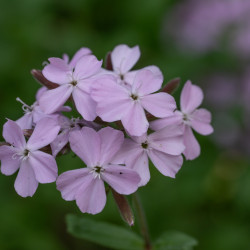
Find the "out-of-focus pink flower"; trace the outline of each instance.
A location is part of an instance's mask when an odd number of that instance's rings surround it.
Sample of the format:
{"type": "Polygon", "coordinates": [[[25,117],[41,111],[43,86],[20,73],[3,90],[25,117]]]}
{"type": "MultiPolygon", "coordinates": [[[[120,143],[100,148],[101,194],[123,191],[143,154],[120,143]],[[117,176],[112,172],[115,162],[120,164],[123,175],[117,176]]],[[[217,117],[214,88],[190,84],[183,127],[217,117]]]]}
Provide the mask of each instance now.
{"type": "Polygon", "coordinates": [[[114,161],[123,162],[130,168],[138,172],[141,178],[140,186],[146,185],[150,178],[148,158],[152,161],[154,165],[163,175],[168,176],[174,178],[176,174],[182,166],[183,160],[181,155],[185,148],[183,142],[183,128],[180,124],[179,126],[167,126],[164,128],[149,135],[145,134],[139,137],[131,137],[131,139],[125,139],[124,143],[116,157],[114,161]]]}
{"type": "Polygon", "coordinates": [[[175,111],[173,116],[168,117],[151,122],[150,127],[154,130],[158,130],[163,128],[166,126],[176,124],[182,124],[184,131],[184,141],[185,149],[184,154],[186,159],[190,160],[194,159],[200,155],[200,146],[192,131],[193,128],[197,133],[204,135],[210,135],[213,131],[213,127],[210,125],[211,121],[211,113],[207,110],[202,108],[198,109],[203,99],[203,93],[199,86],[194,85],[189,81],[187,81],[183,88],[181,95],[181,111],[175,111]]]}
{"type": "Polygon", "coordinates": [[[136,75],[132,86],[126,88],[116,83],[114,77],[108,75],[97,81],[96,82],[92,89],[91,96],[97,103],[96,113],[105,121],[110,122],[121,120],[124,127],[132,136],[140,136],[147,131],[149,126],[144,109],[154,116],[159,117],[165,117],[171,115],[176,107],[175,99],[170,95],[166,93],[153,93],[160,89],[162,84],[162,78],[157,76],[149,70],[140,70],[136,75]]]}
{"type": "Polygon", "coordinates": [[[58,133],[60,128],[55,120],[48,118],[44,118],[38,122],[31,136],[27,142],[26,141],[21,129],[14,121],[8,120],[5,124],[3,130],[3,137],[10,146],[0,146],[1,172],[6,175],[12,175],[19,169],[17,177],[15,181],[15,190],[21,197],[33,196],[38,186],[38,183],[47,183],[54,182],[57,177],[57,165],[55,159],[50,155],[39,150],[40,149],[50,144],[54,140],[58,133]]]}
{"type": "Polygon", "coordinates": [[[71,65],[66,63],[63,59],[57,58],[49,58],[50,64],[46,65],[42,72],[45,78],[52,82],[59,84],[59,87],[47,91],[43,94],[39,100],[40,108],[47,114],[53,113],[67,101],[71,95],[72,95],[77,111],[81,114],[83,118],[89,121],[93,121],[96,117],[95,109],[96,105],[90,96],[90,89],[93,84],[96,74],[100,71],[101,67],[102,61],[98,61],[96,57],[92,55],[85,55],[71,65]]]}
{"type": "Polygon", "coordinates": [[[62,197],[66,200],[76,200],[77,205],[83,213],[87,212],[88,213],[95,214],[102,211],[106,202],[106,195],[104,181],[108,183],[116,192],[127,195],[132,193],[137,190],[140,179],[139,175],[134,171],[125,167],[120,165],[112,164],[112,159],[120,148],[124,140],[123,132],[107,127],[102,129],[97,132],[93,129],[85,127],[80,130],[72,131],[69,138],[71,149],[86,163],[87,168],[78,169],[65,172],[58,177],[57,182],[57,189],[62,192],[62,197]]]}
{"type": "MultiPolygon", "coordinates": [[[[134,78],[138,70],[135,70],[131,71],[131,70],[137,62],[139,59],[140,55],[140,51],[139,46],[136,46],[131,48],[124,44],[123,44],[116,46],[111,53],[111,60],[113,71],[107,70],[103,70],[102,73],[107,74],[112,74],[116,79],[119,84],[124,85],[128,85],[126,84],[132,85],[134,80],[134,78]]],[[[142,68],[149,70],[157,76],[157,77],[161,77],[163,81],[163,76],[161,71],[160,70],[157,66],[152,65],[142,68]]]]}

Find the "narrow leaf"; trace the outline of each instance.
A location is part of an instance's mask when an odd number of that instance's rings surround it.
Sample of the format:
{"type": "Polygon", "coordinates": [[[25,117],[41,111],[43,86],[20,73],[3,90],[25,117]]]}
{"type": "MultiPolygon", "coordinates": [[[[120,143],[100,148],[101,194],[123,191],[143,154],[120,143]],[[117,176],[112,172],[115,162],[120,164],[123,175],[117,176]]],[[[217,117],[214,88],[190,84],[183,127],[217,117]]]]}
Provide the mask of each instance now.
{"type": "Polygon", "coordinates": [[[173,94],[177,89],[179,87],[180,81],[182,79],[178,78],[173,78],[175,79],[170,80],[161,91],[161,92],[165,92],[169,94],[173,94]]]}
{"type": "Polygon", "coordinates": [[[43,71],[34,69],[30,71],[32,72],[31,73],[36,80],[43,85],[49,89],[53,89],[58,87],[59,85],[50,81],[46,79],[42,73],[42,72],[43,71]]]}
{"type": "Polygon", "coordinates": [[[112,193],[118,208],[122,218],[127,222],[129,226],[133,226],[134,224],[134,216],[132,210],[126,197],[125,196],[118,193],[114,190],[112,188],[112,193]]]}
{"type": "Polygon", "coordinates": [[[108,224],[110,223],[100,222],[94,221],[90,219],[69,214],[66,217],[67,228],[69,233],[78,238],[84,239],[103,246],[108,247],[112,249],[125,250],[143,250],[143,241],[137,234],[132,231],[116,225],[108,224]]]}
{"type": "Polygon", "coordinates": [[[194,246],[195,246],[198,244],[197,240],[192,237],[185,234],[181,232],[175,231],[166,231],[168,232],[164,232],[156,241],[154,245],[156,247],[153,249],[158,250],[192,250],[194,246]]]}

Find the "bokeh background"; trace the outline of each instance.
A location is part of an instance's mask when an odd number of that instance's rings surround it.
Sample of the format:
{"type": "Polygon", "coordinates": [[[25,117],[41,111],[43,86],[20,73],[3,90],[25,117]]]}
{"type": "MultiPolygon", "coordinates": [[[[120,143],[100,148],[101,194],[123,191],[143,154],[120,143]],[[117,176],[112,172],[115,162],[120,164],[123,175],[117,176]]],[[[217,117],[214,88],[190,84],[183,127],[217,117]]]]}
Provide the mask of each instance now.
{"type": "MultiPolygon", "coordinates": [[[[14,100],[17,96],[29,104],[34,103],[34,96],[39,86],[29,73],[32,68],[42,69],[42,63],[52,56],[59,57],[65,52],[71,56],[82,46],[89,47],[98,58],[102,58],[118,44],[139,45],[142,53],[136,68],[154,64],[159,66],[165,77],[165,82],[175,77],[181,77],[181,87],[188,78],[205,90],[205,99],[202,106],[212,111],[215,133],[207,138],[196,135],[201,145],[202,151],[200,157],[193,161],[186,161],[175,179],[164,177],[151,167],[152,178],[149,184],[139,190],[148,220],[152,239],[156,238],[163,230],[175,229],[186,233],[198,239],[199,243],[196,249],[209,250],[221,250],[250,249],[250,162],[249,158],[250,148],[250,110],[249,106],[250,90],[250,0],[187,0],[183,1],[165,0],[128,0],[124,1],[78,0],[2,0],[0,11],[0,123],[2,128],[6,117],[15,120],[22,116],[21,104],[14,100]]],[[[0,250],[39,250],[106,249],[88,242],[76,239],[66,233],[65,215],[69,213],[81,214],[74,202],[65,202],[53,184],[40,185],[34,197],[25,199],[18,196],[13,188],[16,175],[8,177],[0,174],[0,250]]],[[[101,214],[94,216],[96,220],[105,221],[126,226],[119,214],[111,196],[109,196],[107,205],[101,214]]],[[[81,162],[70,154],[58,159],[59,172],[80,167],[81,162]]],[[[178,103],[180,89],[174,94],[178,103]]],[[[136,225],[133,230],[139,231],[136,225]]]]}

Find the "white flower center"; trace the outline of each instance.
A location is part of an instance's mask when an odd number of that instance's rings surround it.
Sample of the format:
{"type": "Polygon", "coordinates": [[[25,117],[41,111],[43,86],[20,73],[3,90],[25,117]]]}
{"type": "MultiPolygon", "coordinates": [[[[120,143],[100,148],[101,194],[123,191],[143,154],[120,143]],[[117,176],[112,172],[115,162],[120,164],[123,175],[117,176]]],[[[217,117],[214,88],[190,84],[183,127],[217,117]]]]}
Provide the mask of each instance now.
{"type": "Polygon", "coordinates": [[[96,167],[91,167],[91,169],[90,173],[92,173],[94,177],[94,179],[97,178],[101,179],[101,175],[103,171],[104,173],[105,169],[103,167],[99,166],[94,166],[96,167]]]}
{"type": "Polygon", "coordinates": [[[24,150],[18,152],[14,154],[13,153],[12,159],[16,160],[17,158],[21,161],[28,159],[30,155],[30,151],[28,149],[24,149],[24,150]]]}

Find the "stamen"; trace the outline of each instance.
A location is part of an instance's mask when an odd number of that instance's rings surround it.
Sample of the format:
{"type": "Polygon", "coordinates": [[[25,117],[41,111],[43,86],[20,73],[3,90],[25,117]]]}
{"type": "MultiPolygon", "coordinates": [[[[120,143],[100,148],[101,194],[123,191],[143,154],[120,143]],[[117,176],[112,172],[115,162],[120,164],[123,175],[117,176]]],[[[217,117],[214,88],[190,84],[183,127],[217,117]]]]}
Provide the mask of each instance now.
{"type": "Polygon", "coordinates": [[[17,96],[16,101],[17,101],[21,103],[22,105],[23,103],[22,108],[25,113],[32,111],[33,107],[33,105],[31,106],[29,106],[25,103],[18,97],[17,96]]]}
{"type": "Polygon", "coordinates": [[[76,86],[77,85],[77,81],[75,80],[74,80],[70,82],[71,85],[76,86]]]}
{"type": "Polygon", "coordinates": [[[90,172],[91,173],[93,174],[94,178],[94,179],[98,177],[100,180],[101,176],[101,173],[105,171],[105,169],[103,169],[103,168],[99,166],[96,166],[92,168],[90,172]]]}
{"type": "Polygon", "coordinates": [[[145,149],[149,148],[148,147],[148,142],[146,141],[142,143],[141,142],[141,147],[145,149]]]}
{"type": "Polygon", "coordinates": [[[137,99],[138,101],[138,96],[135,94],[131,94],[130,96],[132,99],[136,101],[137,99]]]}

